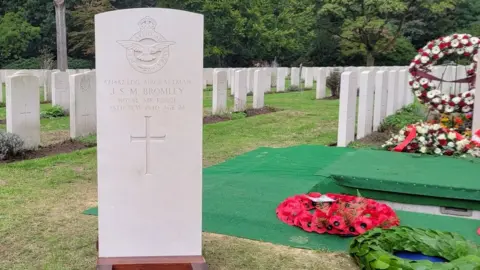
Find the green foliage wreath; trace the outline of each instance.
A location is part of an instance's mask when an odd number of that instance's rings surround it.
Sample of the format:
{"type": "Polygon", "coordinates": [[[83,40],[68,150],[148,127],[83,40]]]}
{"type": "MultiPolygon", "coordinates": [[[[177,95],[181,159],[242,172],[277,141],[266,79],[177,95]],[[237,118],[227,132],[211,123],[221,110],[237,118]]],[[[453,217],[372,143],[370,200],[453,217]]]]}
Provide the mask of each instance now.
{"type": "Polygon", "coordinates": [[[355,238],[350,246],[350,255],[354,258],[361,269],[386,269],[391,270],[395,269],[410,270],[476,270],[480,270],[480,248],[475,244],[466,240],[458,234],[454,233],[420,229],[405,227],[394,227],[389,229],[378,229],[371,230],[355,238]],[[410,261],[392,255],[396,251],[422,252],[424,255],[431,256],[442,257],[449,261],[448,263],[435,263],[428,261],[410,261]]]}

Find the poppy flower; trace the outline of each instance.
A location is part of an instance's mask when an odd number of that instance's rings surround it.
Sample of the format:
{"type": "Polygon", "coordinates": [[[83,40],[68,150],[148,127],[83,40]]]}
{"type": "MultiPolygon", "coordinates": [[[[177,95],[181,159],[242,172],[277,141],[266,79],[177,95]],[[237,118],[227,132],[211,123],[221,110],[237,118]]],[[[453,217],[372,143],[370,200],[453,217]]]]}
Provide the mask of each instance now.
{"type": "Polygon", "coordinates": [[[332,225],[334,228],[342,230],[344,229],[346,225],[345,224],[344,218],[338,215],[333,215],[335,216],[331,216],[328,221],[330,225],[332,225]]]}
{"type": "Polygon", "coordinates": [[[362,234],[366,232],[368,230],[372,228],[372,221],[368,218],[364,217],[360,217],[356,219],[354,225],[355,230],[360,234],[362,234]]]}

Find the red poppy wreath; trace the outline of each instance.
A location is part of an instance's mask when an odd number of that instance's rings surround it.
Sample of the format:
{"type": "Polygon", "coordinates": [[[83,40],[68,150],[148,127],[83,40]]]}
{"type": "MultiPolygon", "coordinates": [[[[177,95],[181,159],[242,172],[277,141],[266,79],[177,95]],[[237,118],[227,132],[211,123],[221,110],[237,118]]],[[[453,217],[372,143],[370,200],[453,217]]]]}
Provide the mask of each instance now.
{"type": "Polygon", "coordinates": [[[471,112],[473,108],[475,89],[475,76],[477,61],[473,56],[478,53],[480,39],[467,34],[455,34],[443,37],[429,42],[426,46],[419,50],[418,54],[412,61],[409,68],[410,74],[410,78],[409,83],[415,95],[422,104],[428,105],[431,110],[442,113],[466,113],[471,112]],[[456,80],[452,82],[469,84],[469,91],[458,94],[444,94],[434,85],[433,81],[444,81],[428,73],[432,72],[433,66],[437,61],[448,55],[459,55],[471,58],[472,62],[467,69],[467,78],[456,80]]]}
{"type": "Polygon", "coordinates": [[[384,228],[388,228],[399,225],[399,220],[396,214],[390,207],[385,204],[379,203],[374,200],[355,196],[328,193],[322,196],[320,193],[310,193],[308,194],[298,195],[288,198],[279,205],[276,210],[277,217],[286,224],[299,227],[308,232],[315,232],[321,234],[325,233],[346,236],[354,236],[362,234],[369,230],[377,227],[384,228]],[[319,202],[319,198],[326,198],[331,200],[331,202],[319,202]]]}

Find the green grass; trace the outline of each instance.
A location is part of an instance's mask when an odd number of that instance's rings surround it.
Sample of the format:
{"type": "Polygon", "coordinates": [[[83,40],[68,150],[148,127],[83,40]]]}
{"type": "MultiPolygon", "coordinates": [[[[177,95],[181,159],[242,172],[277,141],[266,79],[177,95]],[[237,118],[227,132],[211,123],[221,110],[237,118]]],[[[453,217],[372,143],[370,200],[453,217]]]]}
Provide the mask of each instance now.
{"type": "MultiPolygon", "coordinates": [[[[0,269],[69,269],[94,269],[96,257],[95,243],[97,234],[97,219],[91,216],[81,215],[82,211],[97,204],[96,159],[96,147],[71,153],[9,164],[0,164],[0,269]]],[[[298,92],[266,95],[264,104],[282,109],[280,112],[206,125],[204,127],[204,166],[210,166],[261,146],[279,147],[302,144],[326,144],[336,141],[339,100],[315,100],[315,91],[298,92]]],[[[351,259],[344,254],[299,250],[286,247],[205,233],[204,238],[204,254],[212,269],[327,269],[331,270],[356,269],[351,259]]],[[[42,120],[42,131],[68,130],[68,117],[42,120]]],[[[204,101],[206,112],[210,110],[211,92],[205,91],[204,101]]],[[[95,135],[81,139],[87,142],[95,142],[95,135]]],[[[232,97],[228,103],[232,105],[232,97]]]]}

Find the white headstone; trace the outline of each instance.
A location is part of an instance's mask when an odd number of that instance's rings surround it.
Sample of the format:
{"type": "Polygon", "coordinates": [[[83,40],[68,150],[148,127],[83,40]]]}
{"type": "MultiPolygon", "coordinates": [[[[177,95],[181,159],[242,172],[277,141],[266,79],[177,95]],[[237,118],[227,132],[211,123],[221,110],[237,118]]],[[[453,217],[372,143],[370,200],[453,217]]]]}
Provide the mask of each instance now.
{"type": "Polygon", "coordinates": [[[70,101],[69,76],[67,72],[53,72],[52,75],[52,105],[56,105],[62,107],[65,111],[69,111],[70,101]]]}
{"type": "Polygon", "coordinates": [[[254,74],[254,81],[253,102],[253,108],[257,109],[259,108],[263,108],[264,106],[264,96],[265,90],[264,90],[266,83],[267,73],[266,75],[267,70],[256,70],[254,74]]]}
{"type": "Polygon", "coordinates": [[[285,68],[277,68],[276,83],[276,92],[284,92],[285,90],[285,79],[287,75],[287,69],[285,68]]]}
{"type": "Polygon", "coordinates": [[[278,68],[270,68],[271,76],[271,86],[272,88],[276,88],[277,84],[277,72],[278,68]]]}
{"type": "Polygon", "coordinates": [[[299,87],[300,85],[300,69],[298,68],[293,68],[292,66],[291,71],[291,77],[290,84],[291,86],[295,86],[299,87]]]}
{"type": "Polygon", "coordinates": [[[238,112],[239,111],[243,111],[246,109],[247,101],[247,70],[238,70],[235,74],[235,84],[234,105],[234,111],[238,112]]]}
{"type": "Polygon", "coordinates": [[[264,80],[263,84],[264,86],[264,92],[271,92],[272,84],[272,75],[271,68],[265,68],[261,71],[263,71],[262,80],[264,80]]]}
{"type": "Polygon", "coordinates": [[[218,70],[214,70],[213,77],[212,108],[212,114],[216,114],[225,113],[227,109],[227,85],[228,87],[227,78],[227,71],[218,70]]]}
{"type": "Polygon", "coordinates": [[[44,76],[45,78],[43,87],[44,95],[44,101],[51,101],[52,99],[52,90],[51,92],[52,86],[52,71],[50,70],[46,70],[43,72],[45,72],[44,76]]]}
{"type": "Polygon", "coordinates": [[[375,81],[375,89],[374,108],[373,127],[373,131],[377,131],[380,125],[384,119],[386,114],[386,110],[388,90],[388,71],[384,70],[376,72],[375,81]]]}
{"type": "Polygon", "coordinates": [[[140,8],[107,12],[95,15],[95,46],[96,50],[98,157],[99,249],[99,257],[198,256],[202,255],[202,137],[203,117],[202,113],[203,53],[203,15],[179,10],[150,8],[140,8]],[[137,46],[151,49],[138,52],[137,46]]]}
{"type": "Polygon", "coordinates": [[[316,78],[317,78],[316,87],[316,99],[322,99],[326,97],[326,72],[325,68],[315,68],[316,78]]]}
{"type": "Polygon", "coordinates": [[[235,77],[236,71],[239,69],[232,69],[231,73],[230,74],[230,84],[231,82],[230,89],[230,95],[232,95],[232,97],[235,93],[235,77]]]}
{"type": "Polygon", "coordinates": [[[355,137],[356,104],[357,96],[357,83],[356,72],[349,71],[342,73],[341,78],[340,100],[339,115],[339,121],[337,142],[337,146],[342,147],[346,147],[350,142],[354,141],[355,137]]]}
{"type": "Polygon", "coordinates": [[[360,139],[372,133],[373,121],[374,98],[375,86],[374,80],[375,80],[375,71],[365,70],[360,75],[360,82],[359,101],[358,114],[357,135],[357,139],[360,139]]]}
{"type": "Polygon", "coordinates": [[[70,105],[70,138],[76,138],[96,133],[96,82],[95,73],[93,70],[92,72],[80,73],[70,76],[69,81],[69,85],[71,86],[70,105]]]}
{"type": "Polygon", "coordinates": [[[203,69],[204,73],[204,80],[205,80],[207,85],[213,85],[213,68],[205,68],[203,69]]]}
{"type": "MultiPolygon", "coordinates": [[[[475,97],[474,101],[474,105],[472,123],[472,131],[475,132],[480,129],[480,94],[477,94],[475,97]]],[[[480,85],[480,70],[477,66],[476,75],[476,80],[475,85],[478,86],[480,85]]],[[[479,58],[480,56],[480,54],[478,54],[474,57],[479,58]]]]}
{"type": "Polygon", "coordinates": [[[408,91],[408,74],[407,70],[403,69],[398,71],[398,84],[397,95],[396,106],[396,110],[398,110],[407,105],[407,94],[411,91],[408,91]]]}
{"type": "Polygon", "coordinates": [[[248,68],[247,71],[247,93],[251,93],[253,92],[254,78],[254,72],[259,69],[253,68],[248,68]]]}
{"type": "Polygon", "coordinates": [[[32,149],[37,148],[40,144],[40,100],[39,93],[38,78],[32,74],[19,75],[13,75],[7,78],[6,87],[6,106],[7,128],[7,132],[13,133],[19,135],[24,141],[24,147],[27,149],[32,149]]]}
{"type": "Polygon", "coordinates": [[[387,99],[386,116],[393,115],[396,111],[396,100],[397,96],[398,80],[398,71],[396,70],[391,70],[389,71],[388,80],[388,90],[387,99]]]}
{"type": "Polygon", "coordinates": [[[305,70],[305,83],[304,88],[307,89],[312,89],[313,87],[313,74],[314,68],[308,67],[309,68],[304,68],[305,70]]]}

